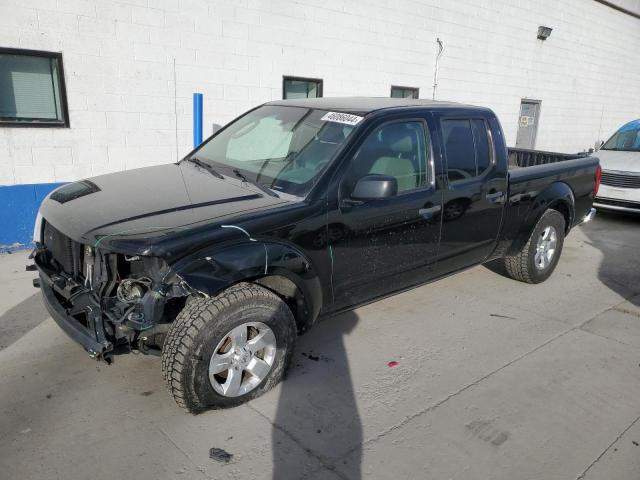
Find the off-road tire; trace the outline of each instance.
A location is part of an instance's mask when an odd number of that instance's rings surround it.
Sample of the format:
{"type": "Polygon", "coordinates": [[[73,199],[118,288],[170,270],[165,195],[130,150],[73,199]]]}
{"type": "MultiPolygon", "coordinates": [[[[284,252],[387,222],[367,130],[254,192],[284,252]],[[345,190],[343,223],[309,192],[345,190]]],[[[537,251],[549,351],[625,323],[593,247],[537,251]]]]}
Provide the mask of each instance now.
{"type": "Polygon", "coordinates": [[[548,209],[541,217],[534,228],[532,233],[527,242],[522,249],[517,255],[505,257],[495,260],[489,268],[508,277],[525,283],[536,284],[545,281],[554,271],[560,258],[564,241],[565,225],[565,218],[558,210],[548,209]],[[547,226],[554,226],[557,236],[556,250],[550,263],[547,267],[541,270],[536,268],[534,260],[536,252],[537,239],[547,226]]]}
{"type": "Polygon", "coordinates": [[[282,380],[291,361],[296,338],[296,327],[292,312],[282,299],[264,287],[249,283],[241,283],[225,290],[215,297],[192,299],[178,315],[167,335],[162,350],[162,370],[165,381],[171,394],[178,405],[189,412],[195,414],[206,410],[237,406],[263,394],[282,380]],[[246,394],[236,397],[228,397],[221,395],[214,390],[208,377],[209,361],[217,344],[236,326],[252,321],[264,323],[271,328],[276,338],[276,355],[271,370],[259,385],[246,394]]]}

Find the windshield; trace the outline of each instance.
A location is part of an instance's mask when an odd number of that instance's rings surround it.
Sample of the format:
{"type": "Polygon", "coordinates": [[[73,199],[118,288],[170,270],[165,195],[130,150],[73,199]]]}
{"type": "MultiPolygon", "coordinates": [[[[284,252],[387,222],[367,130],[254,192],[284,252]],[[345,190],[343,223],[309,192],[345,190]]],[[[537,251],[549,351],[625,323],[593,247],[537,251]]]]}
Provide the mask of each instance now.
{"type": "MultiPolygon", "coordinates": [[[[262,106],[241,117],[203,145],[193,156],[206,163],[220,173],[254,182],[278,192],[299,196],[305,196],[356,126],[322,118],[330,112],[322,110],[283,106],[262,106]]],[[[352,119],[360,117],[348,116],[352,119]]]]}
{"type": "Polygon", "coordinates": [[[640,152],[640,121],[635,121],[629,123],[621,128],[602,146],[601,150],[610,150],[631,151],[640,152]]]}

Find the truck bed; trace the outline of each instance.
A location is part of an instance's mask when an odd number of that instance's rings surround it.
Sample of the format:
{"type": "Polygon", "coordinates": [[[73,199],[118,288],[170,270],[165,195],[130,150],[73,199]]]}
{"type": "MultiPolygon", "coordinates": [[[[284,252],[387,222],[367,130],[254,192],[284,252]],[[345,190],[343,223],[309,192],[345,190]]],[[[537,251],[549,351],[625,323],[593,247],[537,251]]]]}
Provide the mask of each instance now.
{"type": "MultiPolygon", "coordinates": [[[[532,224],[547,204],[555,199],[567,196],[567,201],[574,205],[574,215],[570,220],[569,229],[581,222],[591,206],[596,171],[599,161],[597,157],[582,154],[574,155],[518,149],[509,149],[509,170],[508,178],[509,192],[504,224],[502,238],[516,238],[516,230],[528,222],[532,224]],[[569,192],[562,185],[569,186],[569,192]]],[[[522,245],[514,243],[510,254],[518,250],[522,245]]]]}
{"type": "Polygon", "coordinates": [[[508,163],[509,169],[513,169],[554,163],[581,158],[588,156],[586,152],[575,154],[569,154],[554,152],[550,152],[530,149],[508,148],[508,163]]]}

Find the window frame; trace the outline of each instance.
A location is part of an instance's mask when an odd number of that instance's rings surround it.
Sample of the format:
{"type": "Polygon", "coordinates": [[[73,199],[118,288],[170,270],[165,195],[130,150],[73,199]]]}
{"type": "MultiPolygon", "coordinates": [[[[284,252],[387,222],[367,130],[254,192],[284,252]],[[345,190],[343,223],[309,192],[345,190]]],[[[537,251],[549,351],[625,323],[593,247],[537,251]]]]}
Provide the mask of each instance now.
{"type": "Polygon", "coordinates": [[[354,147],[353,153],[347,154],[347,167],[342,176],[341,183],[345,182],[348,178],[351,163],[353,162],[355,157],[369,137],[380,129],[391,124],[406,123],[420,123],[424,129],[425,146],[428,139],[429,147],[424,149],[427,156],[426,161],[426,182],[422,185],[413,189],[398,192],[395,196],[391,197],[391,199],[413,194],[420,191],[425,191],[435,189],[436,182],[435,163],[435,154],[433,142],[433,136],[426,119],[421,117],[408,117],[402,118],[390,119],[381,123],[374,125],[368,130],[363,133],[361,138],[358,143],[354,147]]]}
{"type": "Polygon", "coordinates": [[[493,135],[489,123],[485,117],[481,116],[456,116],[454,117],[441,117],[439,122],[440,134],[440,139],[442,143],[442,151],[445,162],[444,169],[445,176],[447,180],[447,184],[449,188],[477,181],[482,179],[495,167],[496,163],[495,149],[493,141],[493,135]],[[449,167],[449,159],[447,154],[445,142],[443,134],[443,122],[450,120],[463,120],[468,121],[474,144],[474,156],[476,171],[478,170],[477,153],[477,147],[476,140],[471,122],[473,120],[479,120],[483,122],[485,127],[485,131],[489,145],[489,165],[480,174],[476,173],[476,175],[468,179],[459,180],[452,184],[448,177],[449,167]]]}
{"type": "Polygon", "coordinates": [[[70,128],[70,123],[67,96],[62,54],[61,52],[55,52],[39,50],[0,47],[0,54],[42,57],[57,60],[57,70],[60,106],[63,119],[53,121],[49,120],[41,121],[33,119],[12,120],[0,117],[0,127],[35,128],[70,128]]]}
{"type": "Polygon", "coordinates": [[[294,76],[290,76],[284,75],[282,82],[282,99],[287,101],[286,94],[286,81],[299,81],[311,83],[318,83],[318,96],[314,97],[305,97],[308,98],[323,98],[323,79],[319,78],[304,77],[294,76]]]}
{"type": "MultiPolygon", "coordinates": [[[[489,125],[485,118],[480,117],[478,118],[470,118],[470,121],[477,120],[481,121],[484,126],[484,130],[487,139],[489,152],[489,163],[485,169],[481,173],[479,171],[474,178],[482,177],[485,173],[493,167],[495,163],[495,159],[493,143],[489,125]]],[[[472,133],[474,141],[474,148],[476,155],[476,171],[479,167],[478,160],[478,152],[475,132],[474,134],[473,124],[471,124],[472,133]]]]}
{"type": "Polygon", "coordinates": [[[391,85],[390,90],[390,98],[402,98],[415,99],[419,99],[419,87],[412,87],[395,85],[391,85]],[[394,89],[409,90],[413,91],[415,96],[409,97],[393,97],[393,93],[394,89]]]}

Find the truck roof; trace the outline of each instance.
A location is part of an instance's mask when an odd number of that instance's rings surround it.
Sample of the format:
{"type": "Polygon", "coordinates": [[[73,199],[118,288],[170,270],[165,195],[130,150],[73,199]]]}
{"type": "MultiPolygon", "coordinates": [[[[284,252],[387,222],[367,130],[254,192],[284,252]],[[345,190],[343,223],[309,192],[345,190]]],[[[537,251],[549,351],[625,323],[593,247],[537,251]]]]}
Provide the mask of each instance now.
{"type": "Polygon", "coordinates": [[[374,111],[393,108],[404,107],[429,107],[435,109],[461,108],[486,111],[487,109],[483,107],[474,106],[451,102],[421,99],[378,97],[324,97],[320,98],[307,98],[283,100],[268,102],[267,105],[273,105],[292,106],[353,113],[366,114],[374,111]]]}

